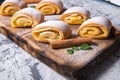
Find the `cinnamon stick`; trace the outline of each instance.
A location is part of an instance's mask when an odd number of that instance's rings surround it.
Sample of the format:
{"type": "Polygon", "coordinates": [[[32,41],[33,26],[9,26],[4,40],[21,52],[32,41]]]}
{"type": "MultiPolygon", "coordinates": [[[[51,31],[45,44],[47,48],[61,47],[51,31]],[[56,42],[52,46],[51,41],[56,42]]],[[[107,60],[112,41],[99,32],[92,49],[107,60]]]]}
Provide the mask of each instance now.
{"type": "Polygon", "coordinates": [[[58,48],[63,48],[75,46],[78,46],[84,43],[88,43],[89,44],[93,43],[91,38],[82,38],[78,37],[80,38],[75,38],[63,40],[51,40],[50,43],[51,48],[55,48],[53,49],[58,48]]]}
{"type": "Polygon", "coordinates": [[[24,0],[27,4],[36,3],[40,2],[42,0],[24,0]]]}

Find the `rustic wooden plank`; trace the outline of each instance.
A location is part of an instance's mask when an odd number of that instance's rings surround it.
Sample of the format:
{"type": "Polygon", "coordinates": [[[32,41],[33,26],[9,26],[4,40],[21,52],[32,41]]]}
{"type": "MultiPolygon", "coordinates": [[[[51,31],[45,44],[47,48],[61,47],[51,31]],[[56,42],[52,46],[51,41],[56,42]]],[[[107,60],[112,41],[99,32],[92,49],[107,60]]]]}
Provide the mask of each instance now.
{"type": "MultiPolygon", "coordinates": [[[[114,51],[109,51],[114,48],[117,49],[118,47],[118,45],[117,45],[120,39],[118,38],[120,37],[111,36],[107,39],[101,40],[97,40],[95,41],[99,44],[97,45],[94,44],[90,46],[93,48],[90,50],[82,51],[84,50],[76,51],[73,55],[67,54],[66,50],[70,48],[58,49],[51,49],[49,45],[50,44],[41,43],[37,43],[39,42],[35,41],[31,34],[31,28],[12,28],[10,24],[10,17],[7,17],[0,15],[0,32],[4,34],[6,36],[12,40],[24,49],[33,56],[40,60],[52,68],[56,71],[62,74],[71,76],[75,76],[81,73],[81,74],[88,70],[89,68],[97,63],[102,60],[104,60],[103,58],[106,57],[111,54],[107,54],[114,51]],[[102,59],[101,57],[102,56],[102,59]]],[[[59,20],[60,15],[54,15],[50,16],[45,16],[45,20],[51,20],[56,19],[54,20],[59,20]]],[[[73,37],[76,37],[76,30],[78,29],[79,25],[70,25],[72,30],[73,30],[73,37]]]]}

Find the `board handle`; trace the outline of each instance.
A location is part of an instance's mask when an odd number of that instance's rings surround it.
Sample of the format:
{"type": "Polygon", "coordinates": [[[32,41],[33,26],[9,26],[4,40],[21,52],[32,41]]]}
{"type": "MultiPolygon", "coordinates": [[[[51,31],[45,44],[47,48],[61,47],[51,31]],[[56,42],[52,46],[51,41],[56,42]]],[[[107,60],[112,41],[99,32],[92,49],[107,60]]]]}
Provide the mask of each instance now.
{"type": "Polygon", "coordinates": [[[113,26],[110,33],[111,34],[115,37],[117,38],[120,37],[120,30],[117,29],[113,26]]]}

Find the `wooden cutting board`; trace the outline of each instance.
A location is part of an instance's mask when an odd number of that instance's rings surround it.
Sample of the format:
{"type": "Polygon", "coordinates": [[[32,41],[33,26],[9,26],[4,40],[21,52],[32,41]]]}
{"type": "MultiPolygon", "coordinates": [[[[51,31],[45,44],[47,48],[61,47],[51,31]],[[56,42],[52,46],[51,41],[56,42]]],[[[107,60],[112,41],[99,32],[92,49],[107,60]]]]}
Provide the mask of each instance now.
{"type": "MultiPolygon", "coordinates": [[[[62,74],[70,76],[77,76],[78,74],[82,74],[88,70],[90,68],[99,62],[102,61],[110,55],[110,53],[114,53],[118,48],[119,42],[120,41],[119,36],[113,36],[111,35],[108,39],[100,40],[96,40],[97,44],[98,45],[94,44],[90,46],[93,48],[89,50],[85,50],[75,51],[75,53],[71,55],[67,53],[66,49],[70,49],[71,48],[55,49],[51,49],[49,45],[50,44],[40,43],[38,42],[32,37],[31,32],[31,28],[12,28],[10,24],[10,17],[7,17],[0,15],[0,32],[4,34],[6,36],[12,40],[25,50],[30,54],[38,59],[49,66],[50,67],[56,71],[62,74]]],[[[54,15],[50,16],[45,16],[45,20],[54,20],[52,19],[58,20],[60,16],[61,15],[54,15]]],[[[76,33],[77,28],[78,30],[79,25],[70,25],[73,31],[73,35],[77,34],[76,33]]]]}

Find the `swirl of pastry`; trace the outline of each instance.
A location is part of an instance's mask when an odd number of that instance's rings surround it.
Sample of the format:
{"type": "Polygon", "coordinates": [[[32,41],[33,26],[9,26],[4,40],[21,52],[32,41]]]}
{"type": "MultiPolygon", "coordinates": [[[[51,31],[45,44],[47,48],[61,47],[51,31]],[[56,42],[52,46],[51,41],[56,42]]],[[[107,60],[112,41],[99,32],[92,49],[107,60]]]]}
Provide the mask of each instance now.
{"type": "Polygon", "coordinates": [[[63,8],[63,3],[59,0],[43,0],[40,2],[39,3],[36,7],[36,9],[37,9],[43,13],[45,15],[57,14],[61,13],[61,12],[63,8]]]}
{"type": "Polygon", "coordinates": [[[40,42],[50,43],[50,40],[62,40],[70,37],[72,32],[71,27],[70,29],[69,25],[62,21],[53,21],[55,20],[51,21],[44,22],[36,26],[32,29],[32,34],[35,39],[40,42]]]}
{"type": "Polygon", "coordinates": [[[20,10],[11,17],[11,22],[10,20],[12,27],[33,27],[38,24],[44,21],[44,17],[42,13],[39,11],[33,8],[25,8],[20,10]]]}
{"type": "Polygon", "coordinates": [[[27,7],[27,5],[24,1],[20,0],[5,0],[1,5],[0,10],[0,14],[7,16],[12,16],[13,15],[18,11],[23,8],[27,7]]]}
{"type": "Polygon", "coordinates": [[[110,20],[104,17],[98,16],[100,17],[95,17],[87,20],[84,22],[83,23],[79,28],[78,30],[78,34],[82,37],[88,37],[96,39],[100,39],[107,38],[109,36],[111,28],[112,28],[112,24],[110,20]]]}
{"type": "Polygon", "coordinates": [[[60,19],[65,22],[69,24],[81,24],[90,17],[90,12],[87,10],[80,7],[72,7],[68,9],[62,14],[60,19]]]}

